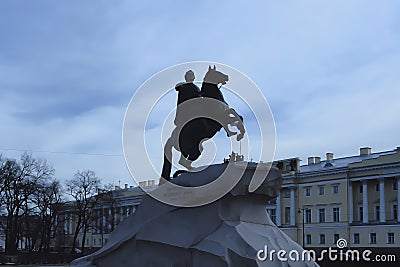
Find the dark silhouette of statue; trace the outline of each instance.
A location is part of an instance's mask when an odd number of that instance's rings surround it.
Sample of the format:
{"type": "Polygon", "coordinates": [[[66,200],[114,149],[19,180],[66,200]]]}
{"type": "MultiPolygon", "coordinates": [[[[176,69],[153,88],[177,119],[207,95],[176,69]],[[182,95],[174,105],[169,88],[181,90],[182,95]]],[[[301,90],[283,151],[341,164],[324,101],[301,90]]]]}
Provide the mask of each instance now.
{"type": "Polygon", "coordinates": [[[213,137],[223,127],[229,137],[238,133],[230,131],[228,125],[237,127],[240,133],[236,136],[238,141],[243,138],[245,131],[243,124],[243,118],[236,113],[225,101],[220,89],[220,85],[226,84],[229,79],[228,75],[224,74],[209,66],[209,68],[203,80],[202,86],[200,91],[193,82],[195,78],[193,71],[186,72],[185,77],[186,82],[177,84],[175,88],[178,92],[178,105],[174,122],[176,126],[166,143],[164,149],[164,159],[162,173],[161,175],[164,179],[169,180],[172,166],[172,147],[181,152],[179,164],[190,170],[192,162],[199,158],[203,149],[202,143],[206,140],[213,137]],[[205,110],[207,114],[213,114],[210,118],[203,115],[205,110]],[[194,103],[191,102],[183,103],[191,99],[195,99],[194,103]],[[214,99],[211,103],[206,99],[214,99]]]}
{"type": "MultiPolygon", "coordinates": [[[[219,131],[223,127],[229,137],[238,133],[237,132],[229,131],[228,124],[234,125],[236,121],[236,125],[241,133],[237,139],[238,141],[243,138],[244,132],[243,121],[243,117],[239,116],[234,109],[230,108],[227,103],[226,103],[218,85],[221,84],[221,86],[227,83],[229,79],[228,75],[222,73],[216,70],[216,67],[212,68],[210,65],[208,71],[204,78],[201,90],[201,95],[204,97],[212,98],[220,101],[226,105],[222,105],[222,112],[226,113],[224,120],[222,125],[215,121],[209,119],[208,121],[210,129],[213,133],[214,130],[219,131]]],[[[214,133],[212,136],[216,134],[214,133]]]]}
{"type": "Polygon", "coordinates": [[[195,76],[193,71],[191,70],[190,70],[186,72],[185,77],[185,81],[187,82],[179,83],[175,86],[175,90],[178,92],[178,96],[176,114],[175,118],[174,123],[176,126],[180,126],[183,122],[181,118],[181,108],[180,104],[190,99],[201,97],[201,93],[200,90],[197,85],[194,84],[195,76]]]}

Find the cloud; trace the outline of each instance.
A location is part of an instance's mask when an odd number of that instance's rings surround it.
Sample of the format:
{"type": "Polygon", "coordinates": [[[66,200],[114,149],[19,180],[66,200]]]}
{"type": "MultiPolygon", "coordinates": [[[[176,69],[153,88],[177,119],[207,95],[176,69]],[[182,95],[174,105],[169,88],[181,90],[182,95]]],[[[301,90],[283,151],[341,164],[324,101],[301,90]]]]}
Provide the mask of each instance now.
{"type": "MultiPolygon", "coordinates": [[[[356,1],[333,1],[271,2],[261,1],[257,3],[204,1],[190,4],[184,1],[176,1],[136,3],[129,1],[110,2],[106,1],[73,3],[69,1],[42,1],[40,6],[36,2],[0,1],[0,29],[3,37],[0,43],[0,119],[3,126],[0,132],[0,147],[32,150],[44,150],[98,154],[122,154],[121,139],[121,127],[125,109],[136,89],[150,76],[166,67],[186,61],[201,60],[215,61],[230,65],[245,73],[258,85],[269,102],[274,116],[277,130],[277,158],[296,156],[322,155],[329,150],[343,156],[357,153],[358,147],[368,145],[378,150],[397,147],[399,127],[396,119],[399,109],[395,101],[399,99],[400,25],[398,14],[400,6],[397,1],[374,2],[356,1]]],[[[55,165],[57,173],[62,177],[68,177],[78,169],[92,168],[101,176],[110,178],[119,176],[131,183],[122,156],[96,156],[69,154],[39,153],[55,165]]],[[[249,134],[254,136],[257,130],[254,118],[239,101],[230,100],[232,105],[243,113],[249,134]]],[[[155,124],[148,125],[149,129],[157,129],[164,113],[154,114],[155,124]]],[[[215,137],[217,145],[226,141],[224,135],[215,137]]],[[[2,150],[4,154],[15,156],[19,153],[2,150]]]]}

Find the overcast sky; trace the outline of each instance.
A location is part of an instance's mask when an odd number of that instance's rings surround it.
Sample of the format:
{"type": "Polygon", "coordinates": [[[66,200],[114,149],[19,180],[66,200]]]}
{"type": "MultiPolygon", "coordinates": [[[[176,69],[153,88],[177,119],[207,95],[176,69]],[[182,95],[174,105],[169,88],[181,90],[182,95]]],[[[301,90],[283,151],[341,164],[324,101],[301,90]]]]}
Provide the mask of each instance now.
{"type": "Polygon", "coordinates": [[[276,124],[276,159],[299,156],[305,164],[308,156],[325,156],[325,152],[333,152],[336,157],[357,154],[360,147],[369,145],[375,151],[390,150],[399,146],[400,82],[400,1],[246,1],[105,1],[39,0],[35,1],[1,0],[0,9],[0,153],[7,157],[17,158],[25,151],[30,151],[34,156],[46,158],[55,168],[57,177],[63,179],[71,178],[77,170],[93,169],[105,181],[133,184],[123,158],[121,136],[125,110],[135,90],[153,74],[172,65],[195,60],[220,62],[236,68],[252,79],[260,88],[269,102],[276,124]]]}

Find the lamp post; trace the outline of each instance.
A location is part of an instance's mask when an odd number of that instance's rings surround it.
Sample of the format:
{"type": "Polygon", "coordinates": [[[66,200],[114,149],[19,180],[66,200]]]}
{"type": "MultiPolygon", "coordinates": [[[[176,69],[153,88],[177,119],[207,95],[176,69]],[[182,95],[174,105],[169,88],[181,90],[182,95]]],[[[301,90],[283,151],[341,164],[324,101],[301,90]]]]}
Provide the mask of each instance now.
{"type": "Polygon", "coordinates": [[[104,238],[103,230],[104,224],[103,226],[104,216],[104,208],[103,203],[104,197],[104,193],[105,192],[101,191],[100,198],[100,226],[101,242],[101,247],[103,247],[103,236],[104,238]]]}
{"type": "Polygon", "coordinates": [[[305,248],[305,211],[309,210],[305,208],[299,208],[298,213],[301,214],[302,214],[302,242],[302,247],[305,248]]]}
{"type": "Polygon", "coordinates": [[[100,214],[101,212],[100,221],[100,225],[101,241],[101,247],[103,247],[103,239],[104,235],[103,234],[103,230],[104,210],[103,203],[101,200],[101,209],[100,214]]]}

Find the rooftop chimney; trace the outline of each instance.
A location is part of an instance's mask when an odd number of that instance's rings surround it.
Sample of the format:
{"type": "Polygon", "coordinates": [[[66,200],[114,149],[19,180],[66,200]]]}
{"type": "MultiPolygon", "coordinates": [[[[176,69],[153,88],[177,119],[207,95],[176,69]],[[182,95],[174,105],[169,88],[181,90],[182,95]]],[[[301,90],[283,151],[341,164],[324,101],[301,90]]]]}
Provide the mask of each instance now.
{"type": "Polygon", "coordinates": [[[321,157],[308,157],[308,165],[317,164],[319,164],[321,160],[321,157]]]}
{"type": "Polygon", "coordinates": [[[125,189],[128,189],[128,185],[129,184],[125,183],[125,189]]]}
{"type": "Polygon", "coordinates": [[[360,156],[369,155],[371,154],[371,148],[367,147],[363,147],[361,148],[360,149],[360,156]]]}
{"type": "Polygon", "coordinates": [[[326,160],[328,161],[332,161],[333,160],[333,156],[334,154],[330,152],[329,152],[327,153],[326,154],[326,160]]]}
{"type": "Polygon", "coordinates": [[[139,181],[139,186],[143,188],[143,187],[147,187],[147,181],[141,181],[140,183],[139,181]]]}

